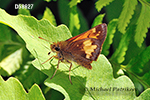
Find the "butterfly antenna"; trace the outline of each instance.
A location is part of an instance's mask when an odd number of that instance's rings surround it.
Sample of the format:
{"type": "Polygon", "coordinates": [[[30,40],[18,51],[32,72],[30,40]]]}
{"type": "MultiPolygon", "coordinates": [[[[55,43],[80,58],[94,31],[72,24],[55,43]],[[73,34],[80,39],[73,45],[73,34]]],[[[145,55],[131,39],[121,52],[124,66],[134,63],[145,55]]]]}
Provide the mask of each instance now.
{"type": "Polygon", "coordinates": [[[40,39],[44,40],[48,42],[53,42],[48,40],[47,40],[41,37],[37,37],[40,39]]]}

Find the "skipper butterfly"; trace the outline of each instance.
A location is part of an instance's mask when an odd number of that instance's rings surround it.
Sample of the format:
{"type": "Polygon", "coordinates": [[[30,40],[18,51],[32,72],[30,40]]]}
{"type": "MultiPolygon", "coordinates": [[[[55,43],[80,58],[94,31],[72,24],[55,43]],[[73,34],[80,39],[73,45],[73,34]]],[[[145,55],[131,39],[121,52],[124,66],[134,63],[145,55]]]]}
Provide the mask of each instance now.
{"type": "MultiPolygon", "coordinates": [[[[98,25],[87,31],[81,34],[66,40],[67,41],[53,42],[50,46],[51,50],[57,54],[57,55],[51,57],[47,60],[43,63],[45,63],[51,59],[53,57],[58,59],[58,64],[56,69],[52,77],[51,76],[51,80],[55,75],[59,67],[60,60],[61,61],[65,61],[69,63],[70,63],[69,72],[69,78],[71,85],[72,83],[70,73],[72,65],[71,61],[73,61],[82,66],[88,69],[92,69],[91,63],[93,62],[91,61],[96,61],[98,57],[101,52],[103,43],[104,43],[106,37],[107,31],[107,26],[104,22],[103,24],[98,25]]],[[[46,40],[41,37],[38,38],[46,40]]],[[[47,39],[46,41],[48,41],[47,39]]]]}

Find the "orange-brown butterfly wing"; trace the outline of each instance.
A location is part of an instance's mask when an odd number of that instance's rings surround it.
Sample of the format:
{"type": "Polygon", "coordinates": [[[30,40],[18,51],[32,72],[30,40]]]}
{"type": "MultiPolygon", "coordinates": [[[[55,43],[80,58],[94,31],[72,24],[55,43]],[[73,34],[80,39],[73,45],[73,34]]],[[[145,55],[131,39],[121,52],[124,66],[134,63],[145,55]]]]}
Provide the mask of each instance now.
{"type": "Polygon", "coordinates": [[[75,42],[75,41],[87,38],[94,38],[104,42],[105,38],[107,34],[107,26],[104,22],[103,24],[98,25],[87,31],[83,33],[73,37],[65,41],[71,42],[75,42]]]}
{"type": "Polygon", "coordinates": [[[76,57],[79,56],[77,57],[81,57],[90,61],[94,61],[92,60],[96,61],[99,54],[100,54],[101,50],[102,43],[98,43],[100,42],[96,39],[88,38],[80,40],[79,40],[75,42],[74,41],[71,45],[70,43],[70,46],[66,48],[66,51],[70,52],[72,55],[76,55],[76,57]]]}
{"type": "Polygon", "coordinates": [[[103,43],[106,37],[107,31],[107,26],[105,23],[98,25],[91,29],[81,34],[71,38],[65,41],[68,42],[67,47],[66,45],[65,51],[70,52],[71,54],[76,56],[77,58],[77,56],[84,59],[88,60],[92,62],[94,60],[96,61],[98,57],[99,53],[100,54],[103,43]]]}

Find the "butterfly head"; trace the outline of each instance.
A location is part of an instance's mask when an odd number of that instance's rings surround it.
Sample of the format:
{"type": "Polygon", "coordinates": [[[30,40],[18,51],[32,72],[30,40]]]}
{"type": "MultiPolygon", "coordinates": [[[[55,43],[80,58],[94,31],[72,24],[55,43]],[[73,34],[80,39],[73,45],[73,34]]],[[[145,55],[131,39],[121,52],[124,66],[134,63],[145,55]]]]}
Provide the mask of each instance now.
{"type": "Polygon", "coordinates": [[[57,52],[55,53],[60,52],[60,47],[57,42],[56,44],[54,41],[54,43],[50,45],[50,47],[52,51],[53,52],[57,52]]]}

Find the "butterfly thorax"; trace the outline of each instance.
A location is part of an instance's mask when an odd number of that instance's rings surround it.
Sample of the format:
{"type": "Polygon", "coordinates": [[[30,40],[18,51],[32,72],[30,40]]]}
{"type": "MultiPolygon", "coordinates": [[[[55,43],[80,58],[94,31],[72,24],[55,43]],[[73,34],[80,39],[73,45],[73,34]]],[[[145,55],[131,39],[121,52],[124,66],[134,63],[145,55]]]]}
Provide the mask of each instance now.
{"type": "Polygon", "coordinates": [[[50,45],[50,47],[52,51],[53,52],[57,54],[56,57],[57,58],[62,60],[66,59],[65,60],[69,59],[67,60],[71,59],[71,54],[64,50],[66,45],[68,44],[64,41],[59,41],[61,42],[54,42],[54,43],[50,45]]]}

